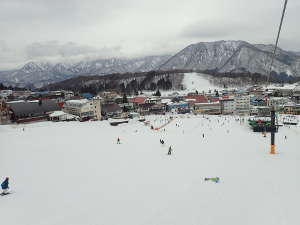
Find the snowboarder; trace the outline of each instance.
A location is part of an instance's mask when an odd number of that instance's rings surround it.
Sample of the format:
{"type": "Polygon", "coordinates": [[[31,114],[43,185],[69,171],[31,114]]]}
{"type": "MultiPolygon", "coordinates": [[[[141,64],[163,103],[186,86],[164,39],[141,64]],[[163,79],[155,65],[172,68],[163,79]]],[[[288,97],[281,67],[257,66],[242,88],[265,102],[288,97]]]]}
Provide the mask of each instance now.
{"type": "Polygon", "coordinates": [[[6,178],[2,183],[1,185],[2,191],[1,195],[5,195],[9,194],[9,179],[7,176],[6,178]]]}
{"type": "Polygon", "coordinates": [[[172,147],[170,146],[168,151],[168,155],[171,155],[172,153],[172,147]]]}
{"type": "Polygon", "coordinates": [[[118,144],[122,144],[120,142],[120,138],[118,136],[117,143],[118,144]]]}

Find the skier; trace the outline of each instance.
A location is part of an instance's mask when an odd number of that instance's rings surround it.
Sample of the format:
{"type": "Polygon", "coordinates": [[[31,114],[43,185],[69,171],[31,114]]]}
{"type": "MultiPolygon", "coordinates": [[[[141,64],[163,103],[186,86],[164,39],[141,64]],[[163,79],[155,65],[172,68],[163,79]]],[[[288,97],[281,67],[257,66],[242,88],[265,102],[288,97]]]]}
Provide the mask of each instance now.
{"type": "Polygon", "coordinates": [[[285,140],[287,140],[287,136],[285,136],[285,140]]]}
{"type": "Polygon", "coordinates": [[[172,153],[172,147],[170,146],[168,151],[168,155],[171,155],[172,153]]]}
{"type": "Polygon", "coordinates": [[[118,144],[122,144],[120,142],[120,138],[118,136],[117,143],[118,144]]]}
{"type": "Polygon", "coordinates": [[[204,137],[204,132],[202,135],[203,139],[204,137]]]}
{"type": "Polygon", "coordinates": [[[2,183],[1,185],[2,191],[1,195],[5,195],[9,194],[9,179],[7,176],[6,178],[2,183]]]}

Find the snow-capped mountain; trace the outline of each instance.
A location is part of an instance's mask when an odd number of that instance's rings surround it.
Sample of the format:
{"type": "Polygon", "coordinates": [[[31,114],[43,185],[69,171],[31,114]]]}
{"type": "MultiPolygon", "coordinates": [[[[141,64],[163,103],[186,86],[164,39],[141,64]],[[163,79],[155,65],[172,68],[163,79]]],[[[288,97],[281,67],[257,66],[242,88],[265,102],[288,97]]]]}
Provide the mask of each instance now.
{"type": "MultiPolygon", "coordinates": [[[[191,69],[204,71],[207,70],[213,70],[219,72],[245,72],[245,71],[253,73],[268,74],[271,60],[271,55],[274,50],[274,45],[253,44],[243,41],[218,41],[216,42],[202,42],[190,45],[171,58],[159,68],[163,70],[178,69],[191,69]]],[[[272,70],[279,74],[282,73],[295,76],[300,76],[300,57],[296,53],[285,51],[279,48],[276,54],[276,58],[273,64],[272,70]]]]}
{"type": "Polygon", "coordinates": [[[153,70],[155,69],[169,58],[171,56],[165,55],[161,56],[151,56],[139,58],[127,59],[120,59],[116,58],[108,59],[104,59],[85,61],[81,61],[77,63],[57,63],[55,64],[47,62],[30,62],[24,65],[21,69],[9,72],[9,71],[4,72],[0,73],[0,82],[3,82],[7,84],[17,84],[20,86],[24,86],[33,85],[36,87],[40,87],[50,83],[57,82],[77,76],[100,75],[116,73],[137,72],[143,72],[153,70]]]}
{"type": "MultiPolygon", "coordinates": [[[[7,84],[23,86],[33,85],[39,87],[52,83],[57,82],[78,76],[103,75],[116,73],[139,72],[145,72],[153,70],[160,70],[167,71],[177,69],[184,70],[207,71],[213,71],[223,73],[242,73],[246,72],[257,73],[264,75],[268,75],[270,67],[271,57],[274,50],[274,45],[253,44],[243,41],[218,41],[214,42],[202,42],[190,45],[173,56],[166,55],[158,56],[151,56],[131,59],[127,58],[114,58],[108,59],[86,60],[75,63],[68,63],[62,62],[54,64],[47,62],[29,62],[20,69],[12,71],[0,71],[0,82],[7,84]]],[[[300,77],[300,53],[288,51],[278,48],[277,54],[273,64],[272,70],[278,74],[289,76],[300,77]]]]}

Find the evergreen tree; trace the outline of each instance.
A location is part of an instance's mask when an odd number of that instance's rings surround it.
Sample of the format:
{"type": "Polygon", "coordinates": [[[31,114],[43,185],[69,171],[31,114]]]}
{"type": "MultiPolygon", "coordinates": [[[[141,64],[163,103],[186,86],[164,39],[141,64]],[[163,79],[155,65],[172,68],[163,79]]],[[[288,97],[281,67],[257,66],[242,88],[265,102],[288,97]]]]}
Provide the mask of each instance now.
{"type": "Polygon", "coordinates": [[[152,82],[150,85],[150,90],[154,91],[157,87],[156,83],[152,82]]]}
{"type": "Polygon", "coordinates": [[[123,103],[128,103],[128,101],[126,93],[124,93],[123,96],[123,103]]]}
{"type": "Polygon", "coordinates": [[[124,83],[122,83],[119,85],[121,92],[125,93],[125,87],[124,83]]]}
{"type": "Polygon", "coordinates": [[[159,88],[154,95],[155,96],[161,96],[161,94],[159,90],[159,88]]]}

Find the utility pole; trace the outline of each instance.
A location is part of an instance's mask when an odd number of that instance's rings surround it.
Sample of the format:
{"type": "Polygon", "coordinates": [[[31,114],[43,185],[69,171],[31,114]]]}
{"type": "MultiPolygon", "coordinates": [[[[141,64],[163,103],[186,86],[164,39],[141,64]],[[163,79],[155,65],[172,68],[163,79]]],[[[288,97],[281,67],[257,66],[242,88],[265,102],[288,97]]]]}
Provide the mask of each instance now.
{"type": "Polygon", "coordinates": [[[271,106],[271,149],[270,154],[274,154],[276,153],[275,150],[275,134],[276,130],[275,119],[275,107],[273,106],[271,106]]]}

